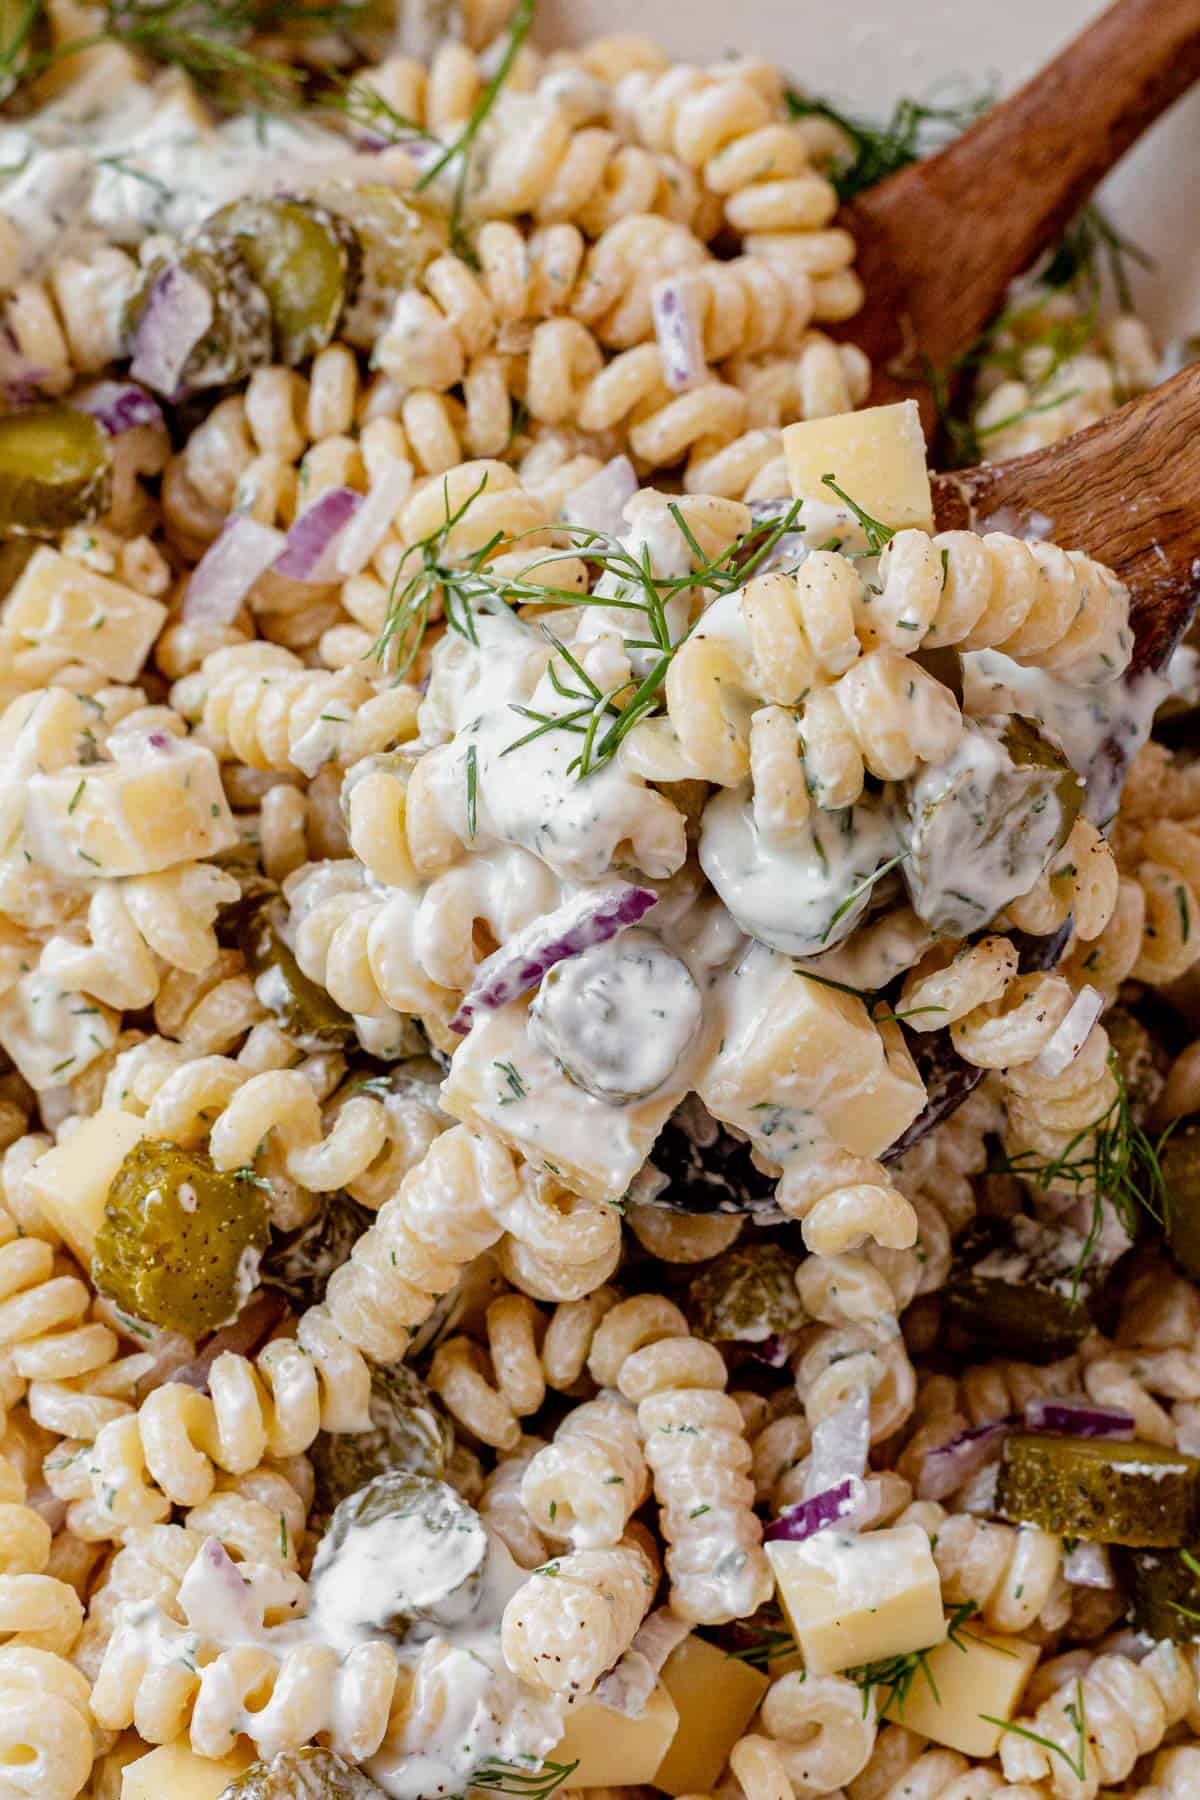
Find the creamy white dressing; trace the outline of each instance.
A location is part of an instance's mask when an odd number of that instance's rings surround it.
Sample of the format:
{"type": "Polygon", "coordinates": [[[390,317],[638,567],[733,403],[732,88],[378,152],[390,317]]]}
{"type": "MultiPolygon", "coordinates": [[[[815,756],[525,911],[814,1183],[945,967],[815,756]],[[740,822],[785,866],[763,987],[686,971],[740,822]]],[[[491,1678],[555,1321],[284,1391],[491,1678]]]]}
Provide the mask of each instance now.
{"type": "Polygon", "coordinates": [[[846,938],[872,902],[872,876],[899,848],[895,825],[883,806],[868,800],[837,812],[813,812],[803,831],[785,845],[765,840],[756,823],[749,786],[719,791],[704,809],[699,850],[700,865],[734,919],[747,933],[780,951],[797,957],[817,955],[846,938]]]}
{"type": "Polygon", "coordinates": [[[1110,825],[1117,811],[1124,774],[1130,760],[1148,739],[1156,710],[1172,688],[1168,679],[1147,670],[1097,687],[1080,687],[1038,668],[1022,666],[996,650],[970,652],[964,656],[964,711],[975,716],[1000,712],[1016,712],[1040,725],[1058,743],[1085,782],[1084,812],[1091,821],[1104,828],[1110,825]]]}
{"type": "Polygon", "coordinates": [[[531,1006],[530,1035],[558,1061],[569,1078],[586,1091],[617,1105],[652,1094],[674,1074],[702,1026],[702,996],[686,964],[669,952],[651,931],[633,929],[556,965],[543,980],[531,1006]]]}

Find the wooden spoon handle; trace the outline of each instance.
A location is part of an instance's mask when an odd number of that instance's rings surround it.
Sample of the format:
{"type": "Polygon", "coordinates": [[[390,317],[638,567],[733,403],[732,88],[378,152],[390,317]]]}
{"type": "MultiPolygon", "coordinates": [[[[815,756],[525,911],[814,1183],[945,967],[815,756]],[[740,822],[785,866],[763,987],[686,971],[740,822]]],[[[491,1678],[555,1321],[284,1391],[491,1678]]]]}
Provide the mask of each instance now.
{"type": "Polygon", "coordinates": [[[1200,563],[1200,365],[1195,365],[1060,444],[1019,458],[932,477],[938,529],[1002,530],[1051,540],[1067,548],[1081,549],[1113,569],[1131,587],[1138,667],[1155,666],[1183,629],[1194,610],[1200,563]]]}
{"type": "Polygon", "coordinates": [[[859,240],[859,264],[869,303],[847,330],[877,360],[876,402],[920,391],[886,364],[910,346],[941,369],[970,344],[997,311],[1009,282],[1047,246],[1127,148],[1200,74],[1200,0],[1118,0],[1047,66],[938,154],[887,179],[846,208],[846,223],[859,240]]]}

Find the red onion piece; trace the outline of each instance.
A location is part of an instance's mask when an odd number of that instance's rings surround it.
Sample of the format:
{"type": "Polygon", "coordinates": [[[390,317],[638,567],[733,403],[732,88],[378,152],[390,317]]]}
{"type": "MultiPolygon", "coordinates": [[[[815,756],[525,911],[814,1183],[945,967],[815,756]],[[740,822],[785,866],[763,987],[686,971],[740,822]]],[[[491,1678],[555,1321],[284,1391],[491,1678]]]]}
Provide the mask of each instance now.
{"type": "Polygon", "coordinates": [[[328,583],[337,581],[335,542],[363,504],[363,496],[348,487],[334,487],[325,491],[299,516],[289,531],[282,551],[274,565],[274,572],[284,578],[303,582],[328,583]]]}
{"type": "Polygon", "coordinates": [[[1052,1080],[1062,1074],[1080,1053],[1104,1007],[1104,998],[1095,988],[1085,985],[1080,989],[1066,1015],[1031,1066],[1034,1076],[1052,1080]]]}
{"type": "Polygon", "coordinates": [[[1107,1544],[1081,1540],[1065,1555],[1063,1563],[1063,1576],[1070,1585],[1102,1590],[1113,1590],[1116,1585],[1111,1553],[1107,1544]]]}
{"type": "Polygon", "coordinates": [[[555,964],[614,937],[622,930],[639,922],[659,901],[654,891],[621,881],[601,889],[591,889],[575,895],[521,931],[479,965],[473,985],[450,1022],[450,1029],[464,1036],[469,1031],[476,1012],[495,1010],[537,985],[555,964]]]}
{"type": "Polygon", "coordinates": [[[957,1433],[944,1444],[927,1453],[917,1484],[917,1497],[922,1500],[940,1500],[953,1493],[976,1472],[999,1457],[1005,1440],[1015,1427],[1012,1419],[985,1422],[957,1433]]]}
{"type": "Polygon", "coordinates": [[[835,1486],[786,1508],[764,1528],[764,1542],[781,1541],[802,1542],[845,1517],[855,1509],[860,1495],[860,1484],[852,1477],[835,1486]]]}
{"type": "Polygon", "coordinates": [[[204,1635],[218,1637],[228,1629],[232,1616],[248,1636],[262,1628],[262,1605],[256,1605],[252,1588],[217,1537],[207,1537],[181,1583],[178,1595],[179,1603],[190,1626],[204,1635]]]}
{"type": "Polygon", "coordinates": [[[610,460],[594,475],[571,492],[563,505],[563,515],[567,523],[580,529],[617,537],[625,527],[624,506],[637,490],[639,484],[635,469],[628,457],[621,455],[610,460]]]}
{"type": "Polygon", "coordinates": [[[1119,1409],[1099,1406],[1083,1400],[1041,1398],[1029,1401],[1025,1406],[1024,1425],[1031,1431],[1056,1435],[1129,1441],[1136,1436],[1134,1417],[1119,1409]]]}
{"type": "Polygon", "coordinates": [[[130,376],[171,400],[179,395],[184,368],[194,349],[212,326],[214,301],[203,283],[177,264],[168,264],[154,279],[134,331],[130,376]]]}
{"type": "Polygon", "coordinates": [[[219,1356],[227,1352],[248,1356],[260,1347],[289,1310],[285,1296],[274,1289],[264,1289],[249,1300],[235,1319],[214,1333],[199,1352],[188,1362],[166,1374],[163,1380],[206,1390],[212,1365],[219,1356]]]}
{"type": "Polygon", "coordinates": [[[362,503],[338,539],[335,562],[337,576],[346,578],[358,573],[365,567],[387,534],[410,493],[414,478],[413,465],[403,458],[390,458],[379,474],[362,503]]]}
{"type": "Polygon", "coordinates": [[[774,1369],[786,1367],[795,1345],[795,1334],[770,1334],[763,1338],[755,1341],[744,1339],[734,1340],[740,1348],[744,1349],[749,1358],[774,1369]]]}
{"type": "Polygon", "coordinates": [[[162,410],[157,400],[144,388],[132,382],[100,380],[70,396],[70,405],[93,416],[109,436],[118,436],[127,431],[163,423],[162,410]]]}
{"type": "Polygon", "coordinates": [[[866,1470],[870,1446],[870,1392],[864,1385],[853,1388],[844,1401],[834,1412],[817,1422],[813,1429],[811,1447],[805,1473],[805,1493],[826,1492],[846,1479],[860,1481],[866,1470]]]}
{"type": "Polygon", "coordinates": [[[256,582],[279,558],[285,543],[284,534],[241,513],[229,517],[192,572],[183,600],[182,617],[187,623],[231,623],[256,582]]]}
{"type": "Polygon", "coordinates": [[[693,289],[685,278],[668,277],[655,283],[651,291],[652,316],[661,357],[663,377],[667,387],[678,393],[702,383],[708,373],[704,347],[701,315],[693,289]]]}

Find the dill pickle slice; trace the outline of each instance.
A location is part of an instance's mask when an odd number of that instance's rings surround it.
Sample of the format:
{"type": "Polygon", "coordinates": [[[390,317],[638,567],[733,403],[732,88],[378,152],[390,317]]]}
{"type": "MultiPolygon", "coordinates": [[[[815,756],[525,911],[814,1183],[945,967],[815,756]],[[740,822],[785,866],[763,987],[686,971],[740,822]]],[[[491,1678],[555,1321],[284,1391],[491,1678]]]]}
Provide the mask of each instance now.
{"type": "Polygon", "coordinates": [[[174,247],[167,256],[153,260],[130,304],[126,326],[135,337],[150,309],[156,305],[156,288],[167,271],[176,267],[204,287],[212,303],[211,320],[203,336],[194,344],[179,374],[179,390],[184,393],[224,385],[246,378],[257,367],[268,365],[272,358],[272,323],[269,302],[236,249],[231,244],[196,244],[174,247]]]}
{"type": "Polygon", "coordinates": [[[1010,1521],[1031,1524],[1056,1534],[1133,1547],[1175,1547],[1194,1541],[1200,1502],[1200,1461],[1156,1444],[1018,1434],[1005,1443],[997,1484],[997,1511],[1010,1521]]]}
{"type": "Polygon", "coordinates": [[[341,1046],[353,1038],[353,1021],[322,988],[303,973],[282,934],[286,911],[282,902],[273,897],[247,909],[239,927],[238,944],[255,979],[255,989],[260,1001],[301,1048],[341,1046]]]}
{"type": "Polygon", "coordinates": [[[1060,1359],[1075,1351],[1093,1326],[1087,1269],[1076,1275],[1079,1248],[1057,1231],[1047,1230],[1035,1220],[1019,1217],[1008,1222],[990,1219],[978,1223],[961,1239],[949,1280],[941,1293],[952,1347],[980,1360],[1000,1355],[1039,1365],[1060,1359]]]}
{"type": "Polygon", "coordinates": [[[283,362],[295,366],[309,358],[333,339],[350,290],[356,285],[359,256],[357,237],[349,224],[310,202],[278,198],[262,199],[245,198],[221,209],[205,222],[205,236],[212,241],[231,243],[267,299],[271,313],[276,352],[283,362]]]}
{"type": "Polygon", "coordinates": [[[333,1751],[316,1745],[296,1750],[282,1750],[267,1762],[256,1762],[235,1778],[222,1792],[219,1800],[384,1800],[384,1791],[359,1768],[348,1763],[333,1751]]]}
{"type": "Polygon", "coordinates": [[[41,407],[0,418],[0,537],[53,537],[71,526],[95,519],[108,507],[112,464],[110,442],[101,425],[89,414],[66,407],[41,407]]]}
{"type": "Polygon", "coordinates": [[[320,208],[352,227],[361,253],[360,279],[342,318],[342,336],[359,348],[371,348],[387,323],[397,295],[417,284],[429,263],[446,248],[445,231],[401,194],[380,184],[332,184],[319,190],[320,208]]]}
{"type": "Polygon", "coordinates": [[[442,1479],[453,1447],[453,1432],[448,1420],[425,1385],[405,1365],[372,1369],[370,1404],[371,1428],[351,1433],[319,1433],[309,1452],[315,1479],[312,1525],[315,1529],[346,1499],[380,1475],[394,1471],[442,1479]]]}
{"type": "Polygon", "coordinates": [[[1194,1280],[1200,1280],[1200,1122],[1193,1122],[1171,1134],[1160,1153],[1160,1165],[1169,1201],[1166,1211],[1166,1243],[1172,1258],[1184,1274],[1194,1280]]]}
{"type": "Polygon", "coordinates": [[[734,1248],[720,1255],[690,1282],[686,1308],[695,1332],[712,1342],[760,1346],[787,1342],[811,1321],[799,1298],[794,1278],[801,1260],[780,1245],[766,1243],[734,1248]]]}
{"type": "Polygon", "coordinates": [[[923,769],[901,787],[902,836],[908,853],[901,866],[916,913],[940,932],[961,936],[979,929],[1015,897],[1027,893],[1068,837],[1082,804],[1083,784],[1061,751],[1029,720],[1013,714],[966,721],[960,744],[944,763],[923,769]]]}
{"type": "Polygon", "coordinates": [[[1124,1555],[1119,1566],[1123,1585],[1129,1591],[1132,1621],[1137,1628],[1150,1634],[1157,1640],[1168,1639],[1178,1642],[1192,1641],[1200,1637],[1200,1545],[1187,1551],[1165,1551],[1141,1550],[1124,1555]]]}
{"type": "Polygon", "coordinates": [[[261,1182],[238,1174],[218,1172],[205,1153],[147,1138],[125,1157],[110,1186],[104,1216],[95,1240],[91,1271],[93,1284],[135,1318],[197,1338],[228,1322],[240,1309],[255,1284],[260,1253],[269,1236],[268,1207],[261,1182]]]}
{"type": "Polygon", "coordinates": [[[447,1482],[399,1469],[377,1476],[340,1503],[318,1547],[311,1574],[315,1606],[319,1607],[323,1582],[359,1586],[357,1622],[402,1638],[415,1626],[430,1627],[459,1625],[478,1608],[489,1547],[488,1534],[478,1513],[447,1482]]]}

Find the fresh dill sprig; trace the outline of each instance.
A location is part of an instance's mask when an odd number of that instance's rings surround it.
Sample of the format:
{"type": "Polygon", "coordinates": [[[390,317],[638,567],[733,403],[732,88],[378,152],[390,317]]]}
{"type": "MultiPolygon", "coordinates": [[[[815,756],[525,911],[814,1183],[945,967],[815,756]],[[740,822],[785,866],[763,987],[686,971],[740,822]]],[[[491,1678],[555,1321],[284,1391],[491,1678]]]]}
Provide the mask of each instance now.
{"type": "MultiPolygon", "coordinates": [[[[520,605],[581,607],[597,606],[640,615],[650,635],[626,638],[625,649],[654,653],[646,674],[602,691],[575,657],[544,623],[540,628],[555,648],[547,673],[555,693],[572,704],[560,714],[510,702],[512,712],[532,726],[500,751],[504,757],[551,732],[564,731],[580,737],[579,751],[567,768],[581,780],[610,761],[635,725],[661,708],[663,687],[671,662],[693,627],[674,638],[668,607],[676,596],[698,590],[713,601],[747,582],[787,532],[794,529],[803,503],[796,500],[767,528],[758,523],[715,557],[706,558],[677,503],[668,509],[700,566],[680,575],[660,575],[653,569],[647,549],[640,555],[609,534],[578,526],[561,526],[567,545],[546,550],[519,575],[496,575],[487,563],[503,539],[499,531],[462,562],[450,562],[447,551],[450,534],[485,488],[487,477],[453,512],[445,485],[445,518],[437,528],[411,546],[394,579],[384,626],[371,654],[382,661],[396,645],[394,669],[400,679],[412,668],[439,597],[446,625],[477,645],[476,611],[500,613],[520,605]],[[612,593],[588,593],[538,578],[559,563],[581,558],[615,587],[612,593]]],[[[516,545],[528,532],[507,540],[516,545]]]]}
{"type": "Polygon", "coordinates": [[[822,485],[829,488],[849,509],[862,528],[867,538],[870,554],[879,555],[895,535],[895,530],[876,519],[839,486],[833,474],[822,475],[822,485]]]}
{"type": "Polygon", "coordinates": [[[471,1775],[469,1787],[514,1796],[514,1800],[547,1800],[563,1785],[578,1766],[578,1759],[567,1764],[547,1760],[527,1769],[515,1762],[494,1759],[471,1775]]]}
{"type": "Polygon", "coordinates": [[[883,864],[854,888],[841,903],[832,916],[821,939],[822,943],[827,942],[832,931],[839,921],[858,899],[873,889],[876,884],[909,856],[909,852],[905,849],[883,864]]]}
{"type": "Polygon", "coordinates": [[[1077,1678],[1075,1700],[1066,1704],[1065,1711],[1076,1734],[1076,1751],[1074,1758],[1067,1749],[1050,1738],[1014,1721],[1007,1721],[991,1715],[979,1714],[980,1719],[996,1726],[1004,1733],[1016,1735],[1036,1744],[1044,1750],[1061,1758],[1079,1781],[1085,1781],[1087,1774],[1086,1756],[1087,1735],[1084,1692],[1081,1679],[1077,1678]]]}
{"type": "Polygon", "coordinates": [[[728,1653],[732,1658],[764,1671],[775,1661],[798,1653],[798,1645],[777,1604],[770,1604],[737,1626],[738,1647],[729,1649],[728,1653]]]}
{"type": "Polygon", "coordinates": [[[0,100],[7,98],[13,91],[21,77],[24,60],[38,20],[43,11],[43,0],[22,0],[11,31],[0,45],[0,100]]]}
{"type": "Polygon", "coordinates": [[[1072,1185],[1081,1197],[1092,1194],[1092,1221],[1074,1273],[1072,1300],[1077,1299],[1079,1283],[1093,1256],[1103,1223],[1103,1200],[1108,1198],[1129,1235],[1134,1236],[1142,1211],[1164,1227],[1169,1223],[1172,1202],[1160,1155],[1177,1122],[1173,1121],[1154,1139],[1133,1119],[1127,1083],[1113,1050],[1108,1061],[1117,1089],[1112,1105],[1096,1121],[1077,1132],[1056,1157],[1043,1161],[1033,1152],[1024,1152],[999,1164],[999,1172],[1018,1175],[1040,1187],[1072,1185]]]}
{"type": "MultiPolygon", "coordinates": [[[[928,1662],[930,1647],[893,1656],[846,1669],[845,1676],[861,1687],[863,1694],[863,1717],[867,1715],[872,1693],[879,1689],[885,1696],[878,1710],[878,1717],[885,1720],[894,1705],[897,1717],[902,1717],[907,1700],[918,1674],[925,1680],[937,1705],[941,1705],[941,1697],[928,1662]]],[[[966,1647],[962,1640],[963,1626],[979,1611],[976,1602],[967,1600],[952,1608],[947,1623],[947,1640],[965,1654],[966,1647]]]]}
{"type": "Polygon", "coordinates": [[[477,832],[477,808],[478,784],[477,747],[472,744],[468,746],[466,760],[466,795],[468,836],[473,839],[477,832]]]}
{"type": "MultiPolygon", "coordinates": [[[[1191,1552],[1185,1548],[1178,1552],[1181,1561],[1192,1576],[1200,1580],[1200,1560],[1191,1552]]],[[[1177,1601],[1170,1601],[1171,1608],[1189,1621],[1200,1623],[1200,1612],[1188,1607],[1177,1601]]]]}
{"type": "Polygon", "coordinates": [[[837,126],[849,138],[853,153],[849,161],[840,162],[835,158],[826,171],[843,203],[853,200],[858,194],[949,143],[978,118],[996,98],[994,85],[983,91],[939,102],[933,97],[923,100],[905,96],[896,102],[889,119],[879,124],[853,115],[829,100],[789,90],[786,103],[793,118],[822,117],[837,126]]]}

